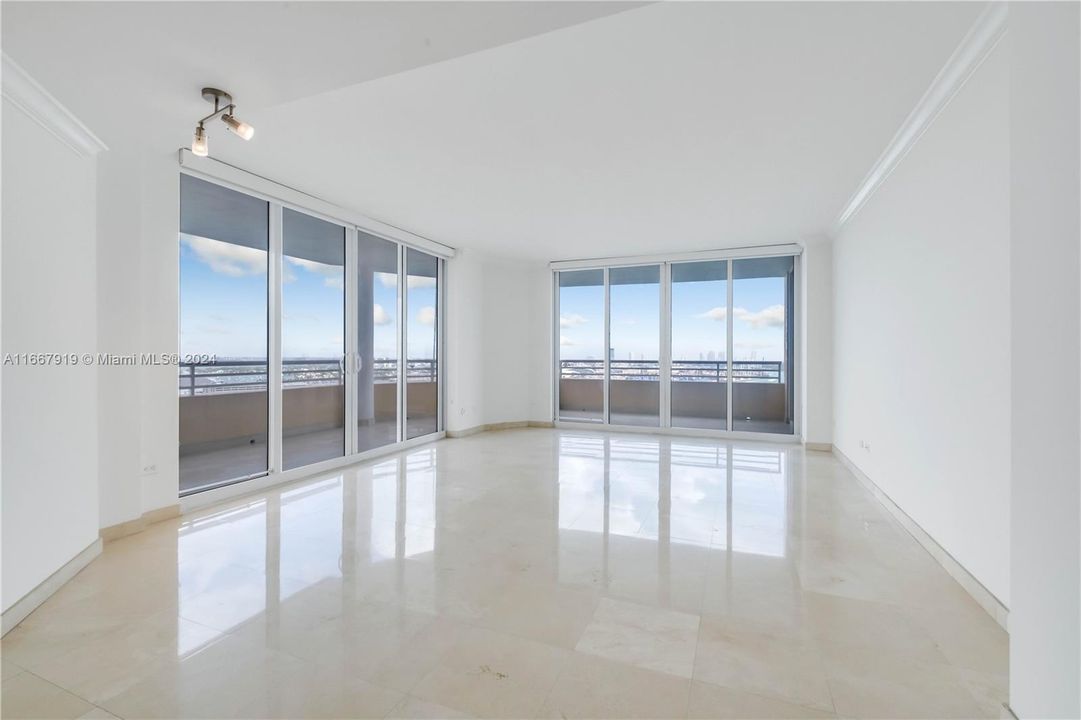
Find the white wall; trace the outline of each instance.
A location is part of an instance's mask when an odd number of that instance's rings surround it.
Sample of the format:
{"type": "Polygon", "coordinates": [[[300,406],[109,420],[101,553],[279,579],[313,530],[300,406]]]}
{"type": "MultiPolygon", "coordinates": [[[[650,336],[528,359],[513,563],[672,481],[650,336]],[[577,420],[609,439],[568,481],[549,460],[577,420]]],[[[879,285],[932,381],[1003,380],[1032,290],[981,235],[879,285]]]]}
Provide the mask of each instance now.
{"type": "MultiPolygon", "coordinates": [[[[5,97],[3,101],[2,160],[2,349],[3,353],[97,353],[97,308],[94,300],[97,289],[95,246],[95,160],[71,149],[5,97]]],[[[97,372],[93,365],[81,362],[75,366],[3,366],[2,524],[3,606],[4,611],[98,539],[98,459],[97,372]]]]}
{"type": "Polygon", "coordinates": [[[445,373],[447,407],[445,411],[445,426],[448,431],[464,430],[484,424],[484,377],[482,333],[483,271],[482,256],[464,250],[448,262],[446,269],[447,284],[446,333],[445,351],[447,355],[445,373]]]}
{"type": "Polygon", "coordinates": [[[831,444],[833,437],[833,318],[832,243],[829,238],[812,238],[805,242],[801,262],[803,273],[801,308],[802,325],[801,332],[803,366],[801,379],[802,397],[802,432],[805,443],[831,444]]]}
{"type": "Polygon", "coordinates": [[[1005,605],[1010,602],[1010,468],[1009,79],[1009,49],[1003,40],[950,102],[891,175],[841,231],[834,245],[834,444],[1005,605]]]}
{"type": "Polygon", "coordinates": [[[1079,176],[1079,63],[1079,9],[1076,3],[1011,3],[1010,30],[1013,50],[1011,120],[1011,303],[1013,416],[1011,426],[1012,477],[1011,514],[1010,706],[1020,718],[1081,718],[1081,487],[1081,319],[1081,260],[1079,214],[1081,183],[1079,176]]]}
{"type": "MultiPolygon", "coordinates": [[[[178,349],[178,166],[175,152],[148,153],[135,148],[122,147],[102,154],[98,175],[100,194],[98,212],[99,339],[102,349],[117,353],[175,353],[178,349]]],[[[107,527],[138,518],[147,511],[177,504],[178,482],[178,423],[175,367],[168,366],[102,368],[99,375],[100,498],[101,526],[107,527]]]]}
{"type": "Polygon", "coordinates": [[[448,264],[447,430],[466,430],[479,425],[533,420],[550,421],[551,392],[550,337],[550,290],[551,275],[545,263],[518,261],[465,249],[448,264]]]}
{"type": "MultiPolygon", "coordinates": [[[[103,154],[99,161],[97,275],[98,342],[102,348],[115,353],[136,353],[140,350],[139,304],[130,287],[138,278],[141,248],[138,209],[141,196],[141,177],[130,170],[134,162],[121,148],[103,154]]],[[[140,427],[139,406],[140,384],[137,370],[128,366],[99,367],[98,408],[99,473],[100,481],[100,522],[104,528],[138,517],[142,510],[136,483],[139,473],[139,455],[140,427]]]]}

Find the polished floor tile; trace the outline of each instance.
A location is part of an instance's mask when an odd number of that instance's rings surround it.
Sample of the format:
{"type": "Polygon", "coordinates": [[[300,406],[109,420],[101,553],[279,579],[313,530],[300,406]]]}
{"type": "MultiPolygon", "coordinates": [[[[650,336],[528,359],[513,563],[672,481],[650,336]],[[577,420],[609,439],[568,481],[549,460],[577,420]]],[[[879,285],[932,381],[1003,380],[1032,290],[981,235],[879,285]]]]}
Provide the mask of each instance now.
{"type": "Polygon", "coordinates": [[[0,714],[6,718],[78,718],[95,709],[93,705],[71,693],[29,672],[24,672],[3,681],[0,696],[0,714]]]}
{"type": "Polygon", "coordinates": [[[707,616],[702,622],[694,671],[695,679],[723,687],[780,698],[792,703],[827,712],[834,712],[834,706],[821,656],[816,645],[804,635],[755,626],[744,621],[729,618],[715,619],[707,616]]]}
{"type": "Polygon", "coordinates": [[[686,678],[692,676],[700,617],[696,615],[612,599],[604,598],[575,648],[578,652],[612,659],[636,666],[686,678]]]}
{"type": "Polygon", "coordinates": [[[780,718],[789,719],[814,719],[835,718],[834,714],[812,709],[773,698],[696,681],[692,684],[687,717],[693,719],[702,719],[763,720],[780,718]]]}
{"type": "Polygon", "coordinates": [[[1008,637],[833,457],[788,445],[526,428],[447,440],[200,510],[108,544],[103,554],[1,641],[3,717],[173,718],[356,717],[423,718],[476,717],[631,718],[1000,717],[1008,683],[1008,637]]]}
{"type": "Polygon", "coordinates": [[[657,718],[680,715],[688,700],[690,681],[684,678],[631,666],[625,663],[598,657],[574,655],[565,666],[547,698],[541,716],[547,718],[657,718]]]}

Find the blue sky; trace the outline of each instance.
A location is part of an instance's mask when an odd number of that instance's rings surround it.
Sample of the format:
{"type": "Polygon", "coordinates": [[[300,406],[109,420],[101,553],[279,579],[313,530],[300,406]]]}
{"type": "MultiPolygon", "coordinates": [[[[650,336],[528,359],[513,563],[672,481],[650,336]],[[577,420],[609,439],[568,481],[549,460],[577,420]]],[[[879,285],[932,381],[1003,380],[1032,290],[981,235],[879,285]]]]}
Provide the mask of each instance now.
{"type": "MultiPolygon", "coordinates": [[[[681,282],[673,284],[672,314],[673,360],[708,359],[711,352],[716,359],[724,359],[726,344],[726,280],[715,281],[681,282]]],[[[784,277],[735,280],[734,288],[734,360],[784,360],[784,277]]],[[[659,350],[659,287],[656,283],[635,285],[612,285],[611,290],[611,336],[615,359],[657,359],[659,350]]],[[[561,357],[565,359],[603,359],[603,286],[560,287],[560,331],[561,357]]]]}
{"type": "MultiPolygon", "coordinates": [[[[266,358],[267,251],[184,234],[180,248],[180,345],[182,354],[208,354],[223,358],[266,358]]],[[[342,267],[286,257],[283,264],[283,317],[282,332],[283,356],[287,358],[339,357],[344,351],[344,279],[342,267]]],[[[408,283],[410,358],[433,358],[436,295],[435,278],[411,277],[408,283]]],[[[377,273],[372,292],[374,357],[395,358],[396,352],[397,278],[394,274],[377,273]]]]}

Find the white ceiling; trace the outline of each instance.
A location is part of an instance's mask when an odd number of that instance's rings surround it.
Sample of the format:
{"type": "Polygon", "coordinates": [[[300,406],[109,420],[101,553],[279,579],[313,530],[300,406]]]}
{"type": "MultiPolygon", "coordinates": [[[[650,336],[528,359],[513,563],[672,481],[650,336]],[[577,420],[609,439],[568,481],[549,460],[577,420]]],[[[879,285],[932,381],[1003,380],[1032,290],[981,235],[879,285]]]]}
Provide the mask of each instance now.
{"type": "Polygon", "coordinates": [[[171,131],[173,146],[188,142],[194,120],[210,111],[198,92],[202,86],[220,87],[234,93],[240,110],[248,112],[471,53],[637,6],[642,3],[484,2],[45,2],[4,0],[0,7],[3,49],[109,143],[129,142],[133,133],[171,131]],[[141,128],[134,119],[145,119],[141,128]]]}
{"type": "Polygon", "coordinates": [[[202,108],[196,92],[203,83],[221,83],[237,94],[242,116],[257,127],[256,137],[247,144],[215,127],[211,130],[211,155],[450,245],[547,260],[717,248],[771,242],[791,242],[825,231],[982,8],[973,3],[672,3],[633,8],[564,3],[504,4],[238,3],[192,12],[190,3],[24,4],[4,2],[3,48],[110,142],[124,142],[125,118],[106,111],[98,90],[112,78],[129,84],[128,102],[152,103],[164,129],[152,142],[168,149],[190,143],[190,127],[202,108]],[[212,29],[198,34],[193,17],[212,29]]]}

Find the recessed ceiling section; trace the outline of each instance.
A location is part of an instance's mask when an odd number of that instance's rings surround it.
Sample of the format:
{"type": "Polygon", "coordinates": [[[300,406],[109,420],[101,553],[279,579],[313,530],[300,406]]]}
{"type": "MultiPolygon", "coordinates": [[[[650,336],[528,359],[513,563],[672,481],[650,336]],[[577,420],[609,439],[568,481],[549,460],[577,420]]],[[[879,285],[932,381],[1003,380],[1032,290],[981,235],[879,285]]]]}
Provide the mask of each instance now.
{"type": "Polygon", "coordinates": [[[272,153],[234,143],[222,151],[229,161],[449,244],[514,256],[551,260],[793,242],[828,229],[844,203],[945,62],[981,9],[977,4],[903,3],[671,3],[657,4],[275,108],[253,118],[272,153]]]}
{"type": "Polygon", "coordinates": [[[2,3],[4,49],[109,142],[131,127],[130,110],[105,99],[110,87],[136,88],[163,128],[152,137],[155,148],[172,149],[191,144],[191,118],[199,116],[198,88],[208,84],[229,88],[258,132],[258,143],[211,142],[212,156],[449,245],[541,261],[796,242],[827,229],[983,8],[977,3],[485,3],[2,3]],[[79,74],[63,58],[74,55],[81,58],[79,74]]]}
{"type": "Polygon", "coordinates": [[[202,108],[197,95],[204,84],[229,88],[246,110],[265,107],[402,72],[637,7],[642,3],[598,2],[34,2],[6,0],[1,4],[3,49],[106,140],[122,135],[129,144],[138,129],[123,121],[137,108],[148,129],[161,128],[167,133],[180,132],[174,116],[195,116],[202,108]]]}

